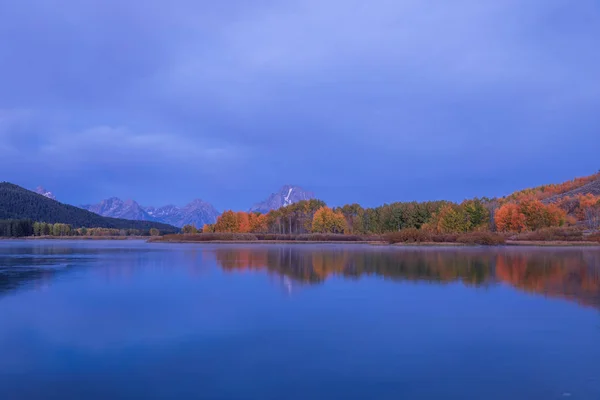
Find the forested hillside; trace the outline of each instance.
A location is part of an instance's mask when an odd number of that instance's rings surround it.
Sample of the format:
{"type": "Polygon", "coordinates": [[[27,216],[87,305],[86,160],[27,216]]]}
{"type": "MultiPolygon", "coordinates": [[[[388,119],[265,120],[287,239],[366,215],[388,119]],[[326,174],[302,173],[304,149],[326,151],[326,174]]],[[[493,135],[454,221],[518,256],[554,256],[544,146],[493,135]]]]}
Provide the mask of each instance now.
{"type": "Polygon", "coordinates": [[[85,227],[90,228],[105,228],[126,230],[131,229],[147,232],[152,228],[157,229],[162,233],[172,233],[179,232],[178,228],[166,224],[144,221],[135,221],[103,217],[93,213],[74,206],[63,204],[8,182],[1,182],[0,187],[0,220],[29,220],[54,224],[58,223],[67,224],[75,228],[85,227]]]}

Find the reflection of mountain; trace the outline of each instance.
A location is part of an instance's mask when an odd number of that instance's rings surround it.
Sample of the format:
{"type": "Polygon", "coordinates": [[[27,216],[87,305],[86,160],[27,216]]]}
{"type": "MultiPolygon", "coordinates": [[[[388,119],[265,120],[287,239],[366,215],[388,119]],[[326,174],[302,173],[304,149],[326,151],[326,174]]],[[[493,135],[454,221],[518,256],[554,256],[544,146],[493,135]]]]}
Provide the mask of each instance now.
{"type": "Polygon", "coordinates": [[[220,266],[226,270],[266,270],[302,283],[313,284],[323,282],[331,276],[340,276],[348,278],[358,278],[362,276],[379,276],[387,279],[403,281],[421,281],[441,283],[461,282],[465,284],[478,286],[505,283],[517,289],[552,297],[563,298],[600,309],[600,252],[593,250],[567,249],[541,249],[457,250],[448,249],[440,250],[421,249],[409,250],[362,248],[307,248],[291,246],[287,247],[237,248],[217,248],[212,250],[220,266]]]}

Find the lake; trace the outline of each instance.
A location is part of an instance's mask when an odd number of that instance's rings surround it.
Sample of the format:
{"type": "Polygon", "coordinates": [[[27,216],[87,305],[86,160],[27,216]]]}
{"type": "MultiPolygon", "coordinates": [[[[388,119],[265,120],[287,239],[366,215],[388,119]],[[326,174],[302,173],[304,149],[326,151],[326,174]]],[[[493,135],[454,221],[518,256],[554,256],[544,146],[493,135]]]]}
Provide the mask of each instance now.
{"type": "Polygon", "coordinates": [[[357,245],[177,244],[150,244],[134,241],[0,241],[0,399],[185,399],[587,399],[600,400],[600,250],[591,248],[422,248],[357,245]]]}

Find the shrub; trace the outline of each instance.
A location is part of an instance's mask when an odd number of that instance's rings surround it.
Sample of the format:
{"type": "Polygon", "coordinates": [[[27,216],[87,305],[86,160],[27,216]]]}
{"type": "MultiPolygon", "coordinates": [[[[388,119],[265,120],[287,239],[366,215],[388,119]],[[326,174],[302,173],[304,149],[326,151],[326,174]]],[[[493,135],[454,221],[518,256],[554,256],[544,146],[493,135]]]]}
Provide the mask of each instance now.
{"type": "Polygon", "coordinates": [[[251,241],[258,240],[255,234],[251,234],[243,233],[202,233],[198,234],[180,234],[166,235],[162,238],[166,241],[201,242],[208,241],[251,241]]]}
{"type": "Polygon", "coordinates": [[[419,243],[424,242],[431,241],[431,236],[428,232],[414,228],[407,228],[399,231],[388,234],[386,237],[387,242],[391,244],[400,243],[419,243]]]}
{"type": "Polygon", "coordinates": [[[482,232],[473,232],[459,235],[456,239],[456,243],[472,244],[492,246],[501,245],[505,243],[505,237],[499,234],[494,233],[490,232],[480,231],[482,232]]]}
{"type": "Polygon", "coordinates": [[[231,233],[223,232],[221,233],[178,234],[170,235],[166,235],[162,238],[166,241],[187,242],[231,241],[301,241],[312,242],[310,241],[355,242],[364,241],[369,239],[374,240],[381,240],[380,236],[366,236],[334,234],[300,234],[296,235],[282,234],[262,234],[240,233],[231,233]]]}
{"type": "Polygon", "coordinates": [[[586,239],[587,241],[600,242],[600,232],[596,232],[587,236],[586,239]]]}
{"type": "Polygon", "coordinates": [[[575,227],[553,227],[549,228],[544,228],[536,231],[526,232],[519,234],[515,237],[515,240],[522,241],[583,241],[585,240],[582,229],[575,227]]]}
{"type": "Polygon", "coordinates": [[[455,243],[459,235],[457,234],[433,234],[435,235],[431,235],[431,241],[437,243],[455,243]]]}

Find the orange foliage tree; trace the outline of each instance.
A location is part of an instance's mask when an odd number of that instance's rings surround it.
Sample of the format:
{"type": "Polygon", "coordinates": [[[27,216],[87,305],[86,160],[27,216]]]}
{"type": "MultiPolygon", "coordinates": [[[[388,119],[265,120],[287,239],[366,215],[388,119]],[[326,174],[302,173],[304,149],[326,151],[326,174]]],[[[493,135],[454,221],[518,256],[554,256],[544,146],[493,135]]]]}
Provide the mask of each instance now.
{"type": "Polygon", "coordinates": [[[558,184],[553,184],[545,185],[516,192],[509,196],[508,199],[514,201],[519,201],[531,198],[541,200],[557,195],[565,193],[583,186],[600,178],[600,172],[589,176],[577,178],[569,181],[558,184]]]}
{"type": "Polygon", "coordinates": [[[251,231],[250,220],[248,213],[244,212],[237,212],[236,216],[237,218],[237,232],[242,233],[248,233],[251,231]]]}
{"type": "Polygon", "coordinates": [[[498,231],[507,232],[511,231],[514,232],[520,232],[526,229],[526,220],[525,216],[521,211],[519,205],[512,203],[508,203],[501,206],[496,212],[494,216],[494,220],[498,231]]]}
{"type": "Polygon", "coordinates": [[[535,230],[543,228],[561,226],[565,224],[566,220],[566,212],[556,205],[552,204],[547,205],[536,199],[530,199],[523,200],[520,204],[512,203],[506,203],[497,210],[494,218],[498,230],[503,231],[520,232],[526,230],[535,230]]]}
{"type": "Polygon", "coordinates": [[[547,227],[563,226],[566,220],[566,212],[553,204],[547,205],[538,200],[525,200],[519,205],[521,213],[526,217],[526,225],[529,230],[535,230],[547,227]]]}

